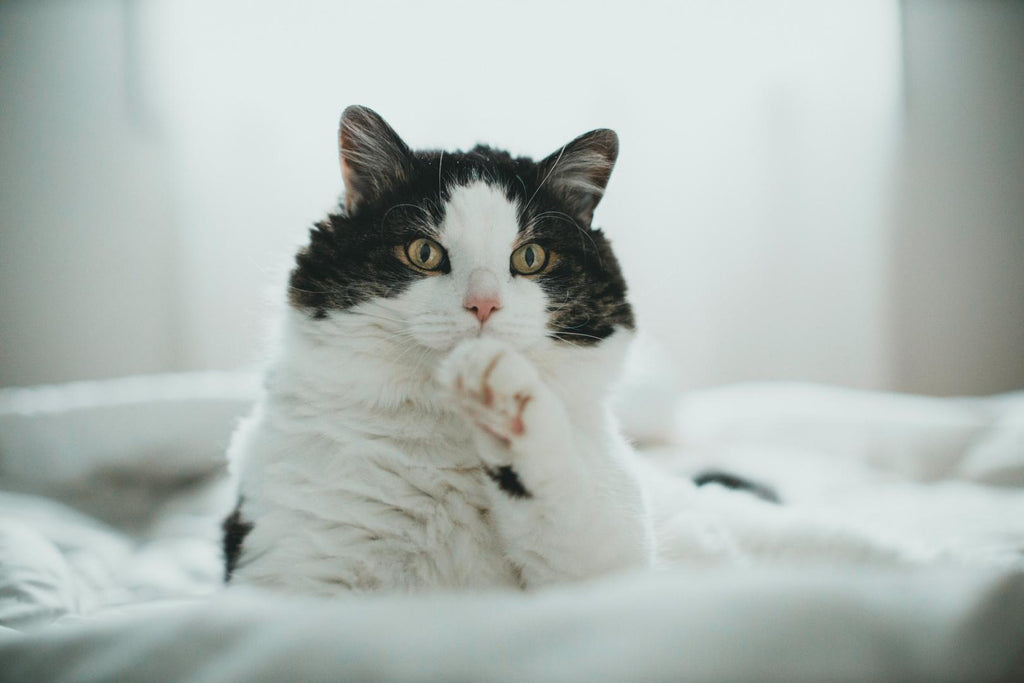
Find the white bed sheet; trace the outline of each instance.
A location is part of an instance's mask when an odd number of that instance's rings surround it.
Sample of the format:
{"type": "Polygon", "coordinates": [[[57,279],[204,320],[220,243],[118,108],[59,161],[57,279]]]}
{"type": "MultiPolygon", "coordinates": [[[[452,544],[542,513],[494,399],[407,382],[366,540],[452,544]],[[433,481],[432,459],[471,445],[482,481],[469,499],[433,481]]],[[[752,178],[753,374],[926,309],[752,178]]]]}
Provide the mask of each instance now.
{"type": "MultiPolygon", "coordinates": [[[[648,455],[682,474],[713,465],[743,472],[775,485],[788,505],[764,512],[786,522],[833,520],[918,552],[919,567],[886,568],[808,561],[786,565],[676,570],[615,578],[528,595],[364,596],[324,604],[221,589],[216,520],[231,503],[221,481],[222,453],[234,422],[247,408],[256,386],[252,376],[190,374],[0,392],[0,489],[0,555],[0,680],[253,680],[369,678],[436,680],[682,680],[1024,680],[1024,411],[1020,394],[984,400],[941,400],[798,385],[745,385],[694,394],[679,402],[674,433],[652,431],[650,420],[635,431],[650,443],[673,441],[648,455]]],[[[707,496],[742,495],[709,490],[707,496]]]]}
{"type": "Polygon", "coordinates": [[[1019,681],[1024,673],[1024,575],[993,572],[868,572],[805,567],[798,569],[670,573],[609,579],[525,596],[508,594],[362,597],[326,602],[237,594],[200,602],[142,606],[32,633],[0,635],[0,660],[7,681],[254,681],[319,680],[658,681],[708,680],[821,681],[829,680],[916,681],[1019,681]]]}

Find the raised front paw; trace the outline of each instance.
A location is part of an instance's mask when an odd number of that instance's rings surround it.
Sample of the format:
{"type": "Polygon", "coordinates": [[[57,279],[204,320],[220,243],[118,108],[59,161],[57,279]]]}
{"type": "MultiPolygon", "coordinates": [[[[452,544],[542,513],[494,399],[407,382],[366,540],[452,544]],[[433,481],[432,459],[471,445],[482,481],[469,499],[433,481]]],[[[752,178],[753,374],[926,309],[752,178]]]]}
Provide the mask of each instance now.
{"type": "Polygon", "coordinates": [[[498,340],[480,338],[465,341],[455,348],[442,364],[437,378],[449,391],[458,409],[480,428],[507,446],[528,436],[531,426],[526,414],[530,405],[545,389],[535,368],[523,355],[498,340]]]}

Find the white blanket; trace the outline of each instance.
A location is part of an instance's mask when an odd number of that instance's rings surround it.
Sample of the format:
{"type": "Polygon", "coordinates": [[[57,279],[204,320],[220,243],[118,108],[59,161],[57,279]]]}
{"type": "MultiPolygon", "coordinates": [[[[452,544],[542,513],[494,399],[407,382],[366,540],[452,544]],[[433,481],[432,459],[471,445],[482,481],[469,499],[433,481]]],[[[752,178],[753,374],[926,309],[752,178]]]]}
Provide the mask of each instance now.
{"type": "MultiPolygon", "coordinates": [[[[359,597],[329,604],[221,590],[216,518],[231,504],[222,485],[222,454],[234,422],[247,408],[256,384],[251,376],[200,374],[0,391],[0,586],[0,679],[23,680],[189,680],[394,678],[531,680],[832,679],[962,680],[1024,677],[1024,397],[1020,394],[981,400],[941,400],[799,385],[764,384],[732,387],[690,395],[678,403],[673,430],[652,430],[647,410],[644,424],[626,424],[649,444],[648,458],[682,474],[714,466],[771,483],[786,502],[779,509],[749,500],[754,515],[788,533],[803,526],[859,532],[870,541],[902,548],[920,560],[915,567],[870,567],[808,552],[805,559],[782,566],[740,562],[727,569],[679,568],[521,595],[499,594],[359,597]]],[[[706,487],[707,500],[743,500],[744,494],[706,487]]]]}

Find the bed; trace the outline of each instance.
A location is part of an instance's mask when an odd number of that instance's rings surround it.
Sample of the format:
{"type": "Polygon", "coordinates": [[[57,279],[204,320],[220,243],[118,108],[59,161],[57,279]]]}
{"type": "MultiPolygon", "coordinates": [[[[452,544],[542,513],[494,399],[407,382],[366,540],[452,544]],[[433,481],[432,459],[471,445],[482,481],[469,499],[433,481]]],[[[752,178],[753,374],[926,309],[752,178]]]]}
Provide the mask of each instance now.
{"type": "MultiPolygon", "coordinates": [[[[354,596],[328,602],[223,588],[217,521],[232,501],[223,455],[234,424],[251,406],[258,380],[248,373],[194,373],[0,390],[0,679],[13,681],[428,680],[1024,680],[1024,393],[971,399],[939,399],[791,383],[744,384],[674,396],[641,381],[627,385],[619,413],[649,461],[680,476],[712,468],[739,472],[774,486],[790,523],[834,524],[906,549],[913,562],[898,564],[847,561],[813,555],[783,562],[738,561],[713,566],[685,563],[525,594],[507,593],[354,596]]],[[[745,494],[723,490],[708,491],[718,497],[745,494]]]]}

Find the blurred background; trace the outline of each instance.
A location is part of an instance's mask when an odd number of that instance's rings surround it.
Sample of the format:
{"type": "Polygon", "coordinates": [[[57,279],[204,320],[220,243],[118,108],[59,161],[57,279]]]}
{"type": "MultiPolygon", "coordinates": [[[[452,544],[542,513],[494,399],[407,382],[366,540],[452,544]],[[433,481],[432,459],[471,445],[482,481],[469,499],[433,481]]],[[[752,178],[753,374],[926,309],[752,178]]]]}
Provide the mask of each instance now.
{"type": "Polygon", "coordinates": [[[354,102],[374,107],[415,147],[466,148],[480,141],[540,157],[587,129],[611,126],[621,135],[621,158],[595,221],[612,237],[631,285],[641,327],[672,350],[682,389],[755,379],[792,379],[932,394],[986,394],[1024,387],[1024,3],[911,0],[716,2],[305,2],[166,0],[7,0],[0,7],[0,387],[179,370],[247,368],[257,362],[293,251],[341,192],[335,131],[340,110],[354,102]]]}

